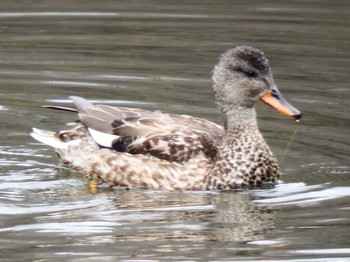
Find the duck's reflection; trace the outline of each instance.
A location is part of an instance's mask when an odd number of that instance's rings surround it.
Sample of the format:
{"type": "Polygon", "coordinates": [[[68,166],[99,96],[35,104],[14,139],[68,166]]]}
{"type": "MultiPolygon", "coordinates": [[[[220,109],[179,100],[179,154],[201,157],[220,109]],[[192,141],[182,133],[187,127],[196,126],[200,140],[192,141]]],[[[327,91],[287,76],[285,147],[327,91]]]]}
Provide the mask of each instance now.
{"type": "Polygon", "coordinates": [[[119,241],[159,241],[163,242],[168,240],[179,241],[194,241],[198,243],[210,241],[234,241],[243,242],[264,239],[265,233],[274,228],[274,211],[266,207],[257,206],[253,203],[251,193],[247,192],[173,192],[138,191],[115,191],[110,194],[110,197],[116,207],[115,213],[113,212],[108,216],[114,216],[121,224],[120,228],[115,230],[115,239],[119,241]]]}

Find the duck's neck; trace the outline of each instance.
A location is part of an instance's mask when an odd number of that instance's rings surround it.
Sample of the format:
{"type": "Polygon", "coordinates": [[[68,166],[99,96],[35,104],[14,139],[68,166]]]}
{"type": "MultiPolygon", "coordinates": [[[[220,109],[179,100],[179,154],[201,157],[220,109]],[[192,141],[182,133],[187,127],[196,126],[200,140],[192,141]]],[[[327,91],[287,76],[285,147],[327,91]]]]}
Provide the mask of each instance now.
{"type": "Polygon", "coordinates": [[[218,150],[215,162],[212,169],[206,178],[207,189],[230,189],[245,185],[246,186],[260,186],[262,182],[275,181],[279,176],[277,161],[273,155],[258,129],[254,108],[236,109],[234,110],[223,111],[225,123],[225,137],[223,141],[222,147],[218,150]]]}
{"type": "Polygon", "coordinates": [[[241,134],[244,130],[255,133],[255,132],[261,134],[258,130],[257,122],[256,117],[256,112],[254,108],[246,108],[236,107],[234,108],[221,108],[223,115],[224,124],[226,132],[226,139],[230,139],[233,135],[236,139],[237,134],[241,134]]]}

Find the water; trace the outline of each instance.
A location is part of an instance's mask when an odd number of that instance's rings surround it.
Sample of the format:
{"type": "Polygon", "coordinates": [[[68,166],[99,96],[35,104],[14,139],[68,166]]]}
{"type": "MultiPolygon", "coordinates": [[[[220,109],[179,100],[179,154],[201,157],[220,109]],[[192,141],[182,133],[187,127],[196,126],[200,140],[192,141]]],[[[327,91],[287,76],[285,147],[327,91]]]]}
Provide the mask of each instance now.
{"type": "MultiPolygon", "coordinates": [[[[350,215],[350,157],[348,101],[350,97],[349,55],[350,37],[349,3],[345,1],[303,1],[262,3],[258,1],[223,1],[117,1],[72,1],[63,3],[55,1],[2,1],[0,16],[0,132],[1,136],[0,153],[0,256],[2,261],[153,261],[161,260],[232,261],[279,260],[288,261],[350,261],[350,215]],[[90,191],[85,179],[78,174],[58,167],[55,155],[49,148],[34,141],[29,135],[31,127],[55,130],[63,127],[65,123],[75,119],[74,114],[56,112],[39,108],[43,104],[71,105],[68,95],[79,95],[98,102],[194,115],[220,122],[210,88],[210,71],[218,55],[229,48],[242,44],[251,45],[263,50],[269,58],[277,84],[286,98],[305,113],[297,135],[282,165],[284,174],[282,183],[271,189],[229,192],[173,192],[146,190],[113,190],[104,186],[97,192],[90,191]]],[[[296,124],[263,105],[258,105],[259,125],[276,155],[280,158],[296,124]]]]}

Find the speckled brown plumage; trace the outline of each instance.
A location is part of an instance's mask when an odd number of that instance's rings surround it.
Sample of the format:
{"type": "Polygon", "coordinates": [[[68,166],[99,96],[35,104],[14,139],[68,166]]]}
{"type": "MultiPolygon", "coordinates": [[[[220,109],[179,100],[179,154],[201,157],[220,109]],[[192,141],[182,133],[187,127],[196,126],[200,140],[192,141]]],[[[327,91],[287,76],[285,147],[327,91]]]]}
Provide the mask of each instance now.
{"type": "MultiPolygon", "coordinates": [[[[255,102],[260,99],[287,115],[300,118],[300,112],[285,101],[280,94],[274,83],[268,61],[262,52],[250,47],[237,47],[222,54],[213,72],[213,88],[217,104],[223,115],[224,127],[206,120],[184,115],[173,115],[139,109],[101,105],[94,105],[79,97],[71,97],[77,106],[80,122],[73,128],[66,131],[52,132],[34,129],[32,136],[39,141],[52,146],[65,165],[77,170],[90,178],[117,186],[161,189],[206,190],[225,190],[251,186],[255,187],[267,182],[275,182],[280,176],[276,159],[269,148],[258,129],[254,107],[255,102]]],[[[74,109],[50,106],[54,108],[74,112],[74,109]]]]}

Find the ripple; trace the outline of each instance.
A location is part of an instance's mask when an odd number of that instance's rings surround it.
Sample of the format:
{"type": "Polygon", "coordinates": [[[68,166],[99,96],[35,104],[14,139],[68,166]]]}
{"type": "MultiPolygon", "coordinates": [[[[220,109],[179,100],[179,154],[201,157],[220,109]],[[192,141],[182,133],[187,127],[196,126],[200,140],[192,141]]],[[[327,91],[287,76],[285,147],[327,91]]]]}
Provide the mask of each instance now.
{"type": "Polygon", "coordinates": [[[284,244],[284,242],[280,240],[257,240],[255,241],[246,242],[248,243],[246,244],[261,246],[271,246],[284,244]]]}
{"type": "Polygon", "coordinates": [[[0,12],[0,18],[7,18],[30,17],[127,17],[148,18],[152,18],[152,19],[156,17],[161,18],[204,18],[208,17],[207,15],[189,14],[185,14],[163,13],[153,13],[131,12],[0,12]]]}
{"type": "Polygon", "coordinates": [[[83,87],[87,86],[98,87],[103,87],[107,86],[106,84],[98,83],[89,82],[71,81],[64,81],[52,80],[50,81],[42,81],[43,84],[58,86],[78,86],[83,87]]]}
{"type": "Polygon", "coordinates": [[[10,148],[4,149],[6,150],[0,148],[0,155],[4,155],[19,156],[33,156],[33,155],[41,157],[50,157],[45,155],[39,154],[37,152],[37,150],[35,150],[27,148],[19,148],[21,149],[15,148],[10,148]]]}
{"type": "Polygon", "coordinates": [[[36,161],[30,160],[24,160],[26,161],[18,160],[0,159],[0,166],[10,166],[27,167],[34,167],[39,165],[40,166],[45,166],[54,167],[54,165],[47,164],[36,161]]]}
{"type": "MultiPolygon", "coordinates": [[[[47,203],[43,204],[32,204],[34,203],[26,204],[20,204],[16,205],[12,203],[10,204],[1,203],[0,208],[0,214],[5,215],[20,215],[38,213],[44,213],[44,214],[57,212],[70,211],[89,208],[96,207],[101,205],[105,205],[108,201],[107,198],[102,196],[103,197],[96,198],[86,201],[77,201],[68,203],[52,205],[47,203]]],[[[7,228],[0,229],[0,232],[7,231],[12,231],[13,227],[7,228]]]]}
{"type": "Polygon", "coordinates": [[[267,205],[292,205],[305,206],[318,204],[323,201],[337,199],[350,196],[350,187],[338,187],[324,188],[325,185],[319,185],[307,186],[302,183],[293,183],[291,184],[282,184],[277,186],[273,189],[264,191],[256,191],[257,195],[261,197],[267,197],[269,198],[255,200],[255,202],[260,204],[267,205]]]}
{"type": "Polygon", "coordinates": [[[96,221],[80,221],[78,222],[61,222],[45,223],[33,224],[19,225],[3,229],[0,229],[0,232],[12,231],[13,232],[32,230],[41,233],[50,233],[73,234],[80,234],[78,235],[89,233],[110,233],[113,231],[113,227],[120,224],[116,222],[96,221]]]}
{"type": "MultiPolygon", "coordinates": [[[[45,180],[39,181],[31,181],[29,180],[34,180],[34,178],[38,178],[33,176],[25,177],[21,176],[22,180],[21,181],[9,182],[1,183],[0,186],[0,190],[5,190],[7,189],[24,191],[27,190],[41,190],[53,188],[57,187],[61,187],[63,183],[67,185],[73,184],[75,185],[77,181],[78,180],[73,180],[71,179],[67,180],[63,180],[43,181],[45,180]],[[24,177],[27,181],[23,181],[24,177]]],[[[1,214],[2,210],[0,210],[1,214]]]]}
{"type": "MultiPolygon", "coordinates": [[[[113,104],[111,105],[121,104],[128,105],[126,104],[139,105],[153,105],[156,103],[138,101],[126,100],[90,100],[89,98],[89,102],[99,104],[113,104]]],[[[71,104],[72,102],[72,100],[68,99],[48,99],[45,101],[52,103],[71,104]]]]}
{"type": "MultiPolygon", "coordinates": [[[[283,260],[278,259],[268,260],[258,260],[260,262],[272,262],[270,261],[277,262],[330,262],[328,261],[335,262],[347,262],[350,260],[347,258],[338,258],[330,257],[328,258],[310,258],[304,259],[306,258],[299,259],[295,258],[289,259],[281,259],[283,260]]],[[[256,262],[257,260],[239,260],[237,261],[252,262],[256,262]]]]}
{"type": "Polygon", "coordinates": [[[116,80],[136,81],[139,80],[144,82],[145,81],[156,81],[175,82],[209,82],[209,79],[190,77],[184,77],[164,76],[165,75],[159,76],[145,76],[125,75],[118,75],[112,74],[114,75],[94,75],[95,78],[104,78],[116,80]]]}
{"type": "Polygon", "coordinates": [[[337,249],[320,249],[302,250],[294,250],[290,251],[290,253],[299,254],[323,254],[321,255],[330,254],[350,254],[350,248],[341,248],[337,249]]]}
{"type": "Polygon", "coordinates": [[[7,18],[28,17],[75,17],[79,16],[90,17],[111,17],[120,16],[121,13],[109,12],[1,12],[0,14],[0,18],[7,18]]]}

